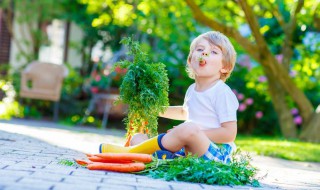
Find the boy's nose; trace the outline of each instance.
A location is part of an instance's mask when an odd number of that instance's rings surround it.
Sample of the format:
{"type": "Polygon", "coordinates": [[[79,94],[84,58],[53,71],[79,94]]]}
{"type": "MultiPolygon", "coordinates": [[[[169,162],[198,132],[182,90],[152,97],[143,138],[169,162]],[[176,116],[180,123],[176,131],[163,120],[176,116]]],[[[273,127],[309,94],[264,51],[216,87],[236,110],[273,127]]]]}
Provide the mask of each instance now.
{"type": "Polygon", "coordinates": [[[208,56],[208,53],[204,52],[201,54],[204,56],[208,56]]]}

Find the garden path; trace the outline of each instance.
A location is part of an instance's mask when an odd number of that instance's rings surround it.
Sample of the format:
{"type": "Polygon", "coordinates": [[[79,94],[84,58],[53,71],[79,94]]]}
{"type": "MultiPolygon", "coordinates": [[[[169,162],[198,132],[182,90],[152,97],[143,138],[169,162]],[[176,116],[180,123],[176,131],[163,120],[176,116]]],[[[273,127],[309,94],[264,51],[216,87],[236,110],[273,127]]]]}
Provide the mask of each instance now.
{"type": "MultiPolygon", "coordinates": [[[[8,121],[0,120],[0,190],[21,189],[46,189],[50,190],[65,189],[104,190],[102,189],[124,190],[128,189],[137,190],[159,189],[178,190],[183,190],[190,189],[195,190],[200,189],[210,190],[219,189],[257,189],[249,186],[213,186],[201,184],[158,180],[138,175],[99,171],[90,171],[84,168],[79,168],[61,165],[57,164],[59,160],[63,159],[84,158],[84,153],[97,153],[99,143],[104,142],[123,144],[125,131],[112,129],[103,130],[85,127],[69,127],[50,122],[13,119],[8,121]]],[[[258,176],[266,176],[260,182],[262,186],[258,189],[320,189],[320,163],[297,162],[262,156],[253,156],[252,164],[260,169],[258,176]]]]}

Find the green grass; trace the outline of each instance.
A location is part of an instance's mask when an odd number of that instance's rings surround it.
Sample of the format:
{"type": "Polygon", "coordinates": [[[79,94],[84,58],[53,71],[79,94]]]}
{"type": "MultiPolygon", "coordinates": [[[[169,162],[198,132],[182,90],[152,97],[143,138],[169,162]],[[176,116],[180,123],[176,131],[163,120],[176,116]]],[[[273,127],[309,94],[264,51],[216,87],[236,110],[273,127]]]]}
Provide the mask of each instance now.
{"type": "Polygon", "coordinates": [[[238,135],[236,141],[237,147],[244,151],[252,152],[261,155],[274,157],[281,158],[288,160],[301,161],[320,162],[320,144],[309,143],[305,142],[301,142],[297,140],[286,140],[279,137],[258,137],[246,136],[238,135]]]}

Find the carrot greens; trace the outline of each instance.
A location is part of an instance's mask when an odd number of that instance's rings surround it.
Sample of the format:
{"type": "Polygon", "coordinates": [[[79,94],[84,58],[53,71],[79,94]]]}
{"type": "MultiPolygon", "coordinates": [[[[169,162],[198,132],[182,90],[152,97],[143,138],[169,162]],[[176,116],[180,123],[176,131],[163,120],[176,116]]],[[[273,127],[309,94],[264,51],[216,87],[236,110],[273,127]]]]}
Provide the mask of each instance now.
{"type": "Polygon", "coordinates": [[[72,160],[64,159],[61,160],[60,161],[59,159],[58,164],[68,166],[78,166],[76,162],[72,160]]]}
{"type": "Polygon", "coordinates": [[[164,112],[169,103],[168,97],[169,83],[167,72],[163,63],[153,63],[145,52],[142,51],[139,43],[129,37],[124,39],[120,42],[128,47],[128,53],[132,58],[132,60],[124,60],[115,64],[115,67],[119,67],[123,69],[127,69],[126,75],[124,77],[120,89],[120,96],[119,101],[128,105],[128,115],[125,120],[127,127],[127,135],[130,136],[138,132],[147,134],[152,137],[157,135],[158,117],[159,113],[164,112]]]}
{"type": "Polygon", "coordinates": [[[207,161],[201,158],[196,157],[190,155],[184,158],[178,158],[171,160],[154,160],[151,164],[146,164],[146,169],[143,171],[136,174],[145,175],[154,178],[159,179],[163,179],[169,181],[181,181],[198,183],[202,183],[212,185],[243,185],[250,184],[253,186],[259,186],[259,183],[255,176],[258,170],[249,164],[250,157],[247,155],[240,155],[238,152],[236,156],[233,157],[233,161],[229,164],[224,164],[219,162],[211,161],[207,161]]]}

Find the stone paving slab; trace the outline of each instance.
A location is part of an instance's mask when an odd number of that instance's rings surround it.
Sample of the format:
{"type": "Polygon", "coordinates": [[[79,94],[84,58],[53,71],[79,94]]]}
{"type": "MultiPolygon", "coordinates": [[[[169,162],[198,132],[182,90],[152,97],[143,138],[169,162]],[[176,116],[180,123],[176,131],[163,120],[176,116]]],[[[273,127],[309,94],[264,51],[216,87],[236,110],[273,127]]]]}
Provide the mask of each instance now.
{"type": "Polygon", "coordinates": [[[98,144],[102,142],[109,142],[122,144],[124,141],[123,136],[125,131],[104,130],[76,128],[71,128],[44,122],[30,122],[23,120],[14,120],[12,121],[0,121],[0,190],[17,189],[26,189],[63,190],[67,189],[100,190],[106,189],[111,190],[147,190],[152,189],[167,190],[199,190],[254,189],[320,189],[320,165],[316,163],[292,162],[279,159],[264,157],[254,157],[254,164],[262,171],[258,174],[261,176],[268,174],[261,182],[262,187],[258,188],[254,188],[249,186],[215,186],[202,184],[156,180],[145,176],[112,172],[98,171],[91,171],[81,167],[64,166],[57,163],[62,159],[85,158],[84,152],[91,153],[97,153],[98,144]]]}

